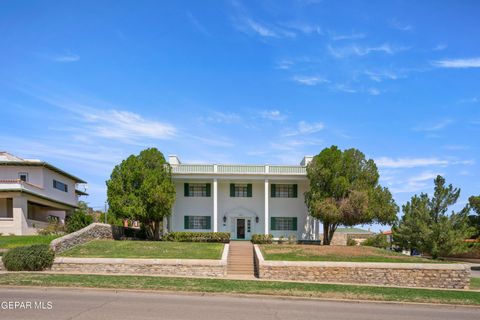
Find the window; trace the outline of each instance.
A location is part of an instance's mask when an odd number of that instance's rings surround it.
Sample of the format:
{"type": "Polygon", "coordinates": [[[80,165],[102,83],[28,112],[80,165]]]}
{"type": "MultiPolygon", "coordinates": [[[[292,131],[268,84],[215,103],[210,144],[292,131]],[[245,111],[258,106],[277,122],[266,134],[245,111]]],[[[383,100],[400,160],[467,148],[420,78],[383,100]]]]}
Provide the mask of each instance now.
{"type": "Polygon", "coordinates": [[[211,184],[209,183],[185,183],[184,186],[184,196],[187,197],[210,197],[211,195],[211,184]]]}
{"type": "Polygon", "coordinates": [[[297,184],[272,184],[271,187],[271,197],[280,198],[297,198],[298,189],[297,184]]]}
{"type": "Polygon", "coordinates": [[[297,218],[295,217],[271,217],[271,230],[284,231],[296,231],[297,229],[297,218]]]}
{"type": "Polygon", "coordinates": [[[68,186],[66,184],[56,180],[53,180],[53,188],[57,189],[61,191],[68,192],[68,186]]]}
{"type": "Polygon", "coordinates": [[[230,184],[230,197],[252,197],[252,184],[230,184]]]}
{"type": "Polygon", "coordinates": [[[184,219],[184,229],[211,229],[211,217],[209,216],[185,216],[184,219]]]}
{"type": "Polygon", "coordinates": [[[17,175],[19,176],[19,180],[26,182],[28,182],[28,173],[26,172],[21,172],[17,175]]]}

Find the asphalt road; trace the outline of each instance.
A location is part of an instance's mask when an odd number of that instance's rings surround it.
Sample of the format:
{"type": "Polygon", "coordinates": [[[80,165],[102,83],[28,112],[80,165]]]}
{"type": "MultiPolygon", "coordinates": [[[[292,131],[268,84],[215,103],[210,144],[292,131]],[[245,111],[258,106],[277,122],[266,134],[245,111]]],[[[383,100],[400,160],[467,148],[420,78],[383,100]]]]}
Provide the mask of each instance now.
{"type": "Polygon", "coordinates": [[[106,320],[113,319],[168,319],[181,320],[185,319],[208,320],[272,319],[276,320],[335,319],[361,320],[390,319],[433,319],[437,320],[446,319],[480,319],[480,308],[378,303],[339,302],[312,300],[300,300],[273,298],[206,295],[193,295],[147,292],[121,292],[97,290],[0,288],[0,319],[102,319],[106,320]],[[8,310],[16,305],[7,303],[25,303],[17,306],[17,310],[8,310]],[[31,308],[26,307],[28,302],[32,304],[31,308]]]}

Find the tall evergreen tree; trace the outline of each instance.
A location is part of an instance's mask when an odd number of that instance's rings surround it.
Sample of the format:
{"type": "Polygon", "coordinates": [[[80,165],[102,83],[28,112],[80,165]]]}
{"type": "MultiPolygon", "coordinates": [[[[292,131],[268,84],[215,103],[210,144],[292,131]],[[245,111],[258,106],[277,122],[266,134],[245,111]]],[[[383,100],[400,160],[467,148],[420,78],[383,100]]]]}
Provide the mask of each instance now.
{"type": "Polygon", "coordinates": [[[307,167],[307,174],[310,184],[310,189],[305,194],[305,199],[310,215],[320,220],[323,225],[323,244],[329,245],[335,231],[339,225],[350,226],[373,223],[390,224],[395,221],[398,207],[395,203],[389,190],[378,184],[379,174],[376,166],[373,160],[367,160],[362,152],[356,149],[340,150],[335,146],[326,148],[313,158],[307,167]]]}
{"type": "Polygon", "coordinates": [[[450,184],[445,186],[445,179],[439,175],[434,179],[435,187],[432,199],[425,193],[413,196],[410,201],[403,205],[403,215],[400,221],[393,229],[393,233],[394,241],[401,247],[405,249],[416,249],[431,255],[435,259],[442,255],[461,252],[466,249],[464,240],[469,237],[471,233],[471,229],[468,224],[468,205],[458,213],[453,212],[449,215],[447,212],[450,206],[454,205],[457,201],[460,195],[460,188],[455,188],[450,184]]]}
{"type": "Polygon", "coordinates": [[[107,186],[107,194],[109,206],[109,212],[119,218],[126,218],[140,221],[147,229],[147,234],[152,235],[153,239],[158,240],[160,236],[160,229],[163,224],[163,218],[171,215],[171,210],[175,200],[175,188],[171,176],[171,170],[170,165],[166,162],[162,153],[155,148],[151,148],[142,151],[139,155],[131,155],[120,164],[113,169],[110,179],[106,182],[107,186]]]}
{"type": "Polygon", "coordinates": [[[473,235],[473,238],[480,238],[480,196],[471,196],[469,199],[469,204],[474,213],[474,214],[470,215],[469,218],[469,222],[471,227],[475,229],[475,231],[473,235]]]}

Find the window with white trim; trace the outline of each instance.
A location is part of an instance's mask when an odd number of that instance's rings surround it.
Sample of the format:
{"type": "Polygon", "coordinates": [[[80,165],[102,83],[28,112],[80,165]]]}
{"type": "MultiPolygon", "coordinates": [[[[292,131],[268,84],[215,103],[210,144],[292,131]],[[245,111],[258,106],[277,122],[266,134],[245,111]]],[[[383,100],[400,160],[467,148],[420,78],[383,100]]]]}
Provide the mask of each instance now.
{"type": "Polygon", "coordinates": [[[28,173],[26,172],[19,172],[18,174],[19,180],[26,182],[28,182],[28,173]]]}
{"type": "Polygon", "coordinates": [[[236,184],[234,186],[235,190],[235,194],[234,192],[235,197],[247,197],[247,184],[236,184]]]}
{"type": "Polygon", "coordinates": [[[295,184],[276,184],[272,185],[272,197],[279,198],[296,198],[297,196],[297,185],[295,184]]]}
{"type": "Polygon", "coordinates": [[[211,195],[211,185],[208,183],[185,183],[185,187],[184,194],[187,197],[210,197],[211,195]]]}
{"type": "Polygon", "coordinates": [[[211,227],[211,217],[209,216],[185,216],[185,221],[184,229],[210,229],[211,227]]]}
{"type": "Polygon", "coordinates": [[[296,231],[297,229],[297,218],[295,217],[272,217],[271,220],[271,229],[277,231],[296,231]]]}

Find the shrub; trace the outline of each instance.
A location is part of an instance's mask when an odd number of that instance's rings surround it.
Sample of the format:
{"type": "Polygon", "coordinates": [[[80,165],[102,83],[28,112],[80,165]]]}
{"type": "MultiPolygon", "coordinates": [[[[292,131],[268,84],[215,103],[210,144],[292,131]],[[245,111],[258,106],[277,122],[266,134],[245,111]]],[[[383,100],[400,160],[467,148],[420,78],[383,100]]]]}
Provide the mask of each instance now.
{"type": "Polygon", "coordinates": [[[349,246],[356,246],[357,244],[358,243],[354,240],[355,239],[349,238],[348,237],[346,245],[349,246]]]}
{"type": "Polygon", "coordinates": [[[283,243],[287,242],[287,238],[286,237],[282,235],[283,236],[280,236],[278,240],[278,244],[283,244],[283,243]]]}
{"type": "Polygon", "coordinates": [[[46,227],[37,231],[39,235],[59,235],[64,233],[64,228],[63,224],[59,221],[57,217],[53,218],[54,217],[49,217],[48,219],[49,223],[46,227]]]}
{"type": "Polygon", "coordinates": [[[230,240],[230,233],[226,232],[171,232],[166,234],[162,239],[166,241],[183,242],[209,242],[228,243],[230,240]]]}
{"type": "Polygon", "coordinates": [[[389,247],[389,243],[388,243],[386,235],[382,234],[378,234],[368,238],[360,244],[363,246],[370,246],[384,249],[389,247]]]}
{"type": "Polygon", "coordinates": [[[292,234],[290,235],[289,235],[288,239],[288,243],[291,244],[296,244],[298,243],[297,236],[293,234],[292,234]]]}
{"type": "Polygon", "coordinates": [[[65,223],[65,229],[67,233],[71,233],[79,230],[93,223],[93,217],[80,210],[76,210],[72,215],[68,216],[67,217],[65,223]]]}
{"type": "Polygon", "coordinates": [[[269,234],[265,235],[266,234],[253,234],[251,240],[252,243],[257,244],[271,244],[273,241],[273,235],[269,234]]]}
{"type": "Polygon", "coordinates": [[[41,271],[51,267],[54,261],[55,253],[51,250],[47,244],[38,244],[34,245],[14,248],[7,251],[3,256],[3,263],[6,269],[10,271],[41,271]]]}

